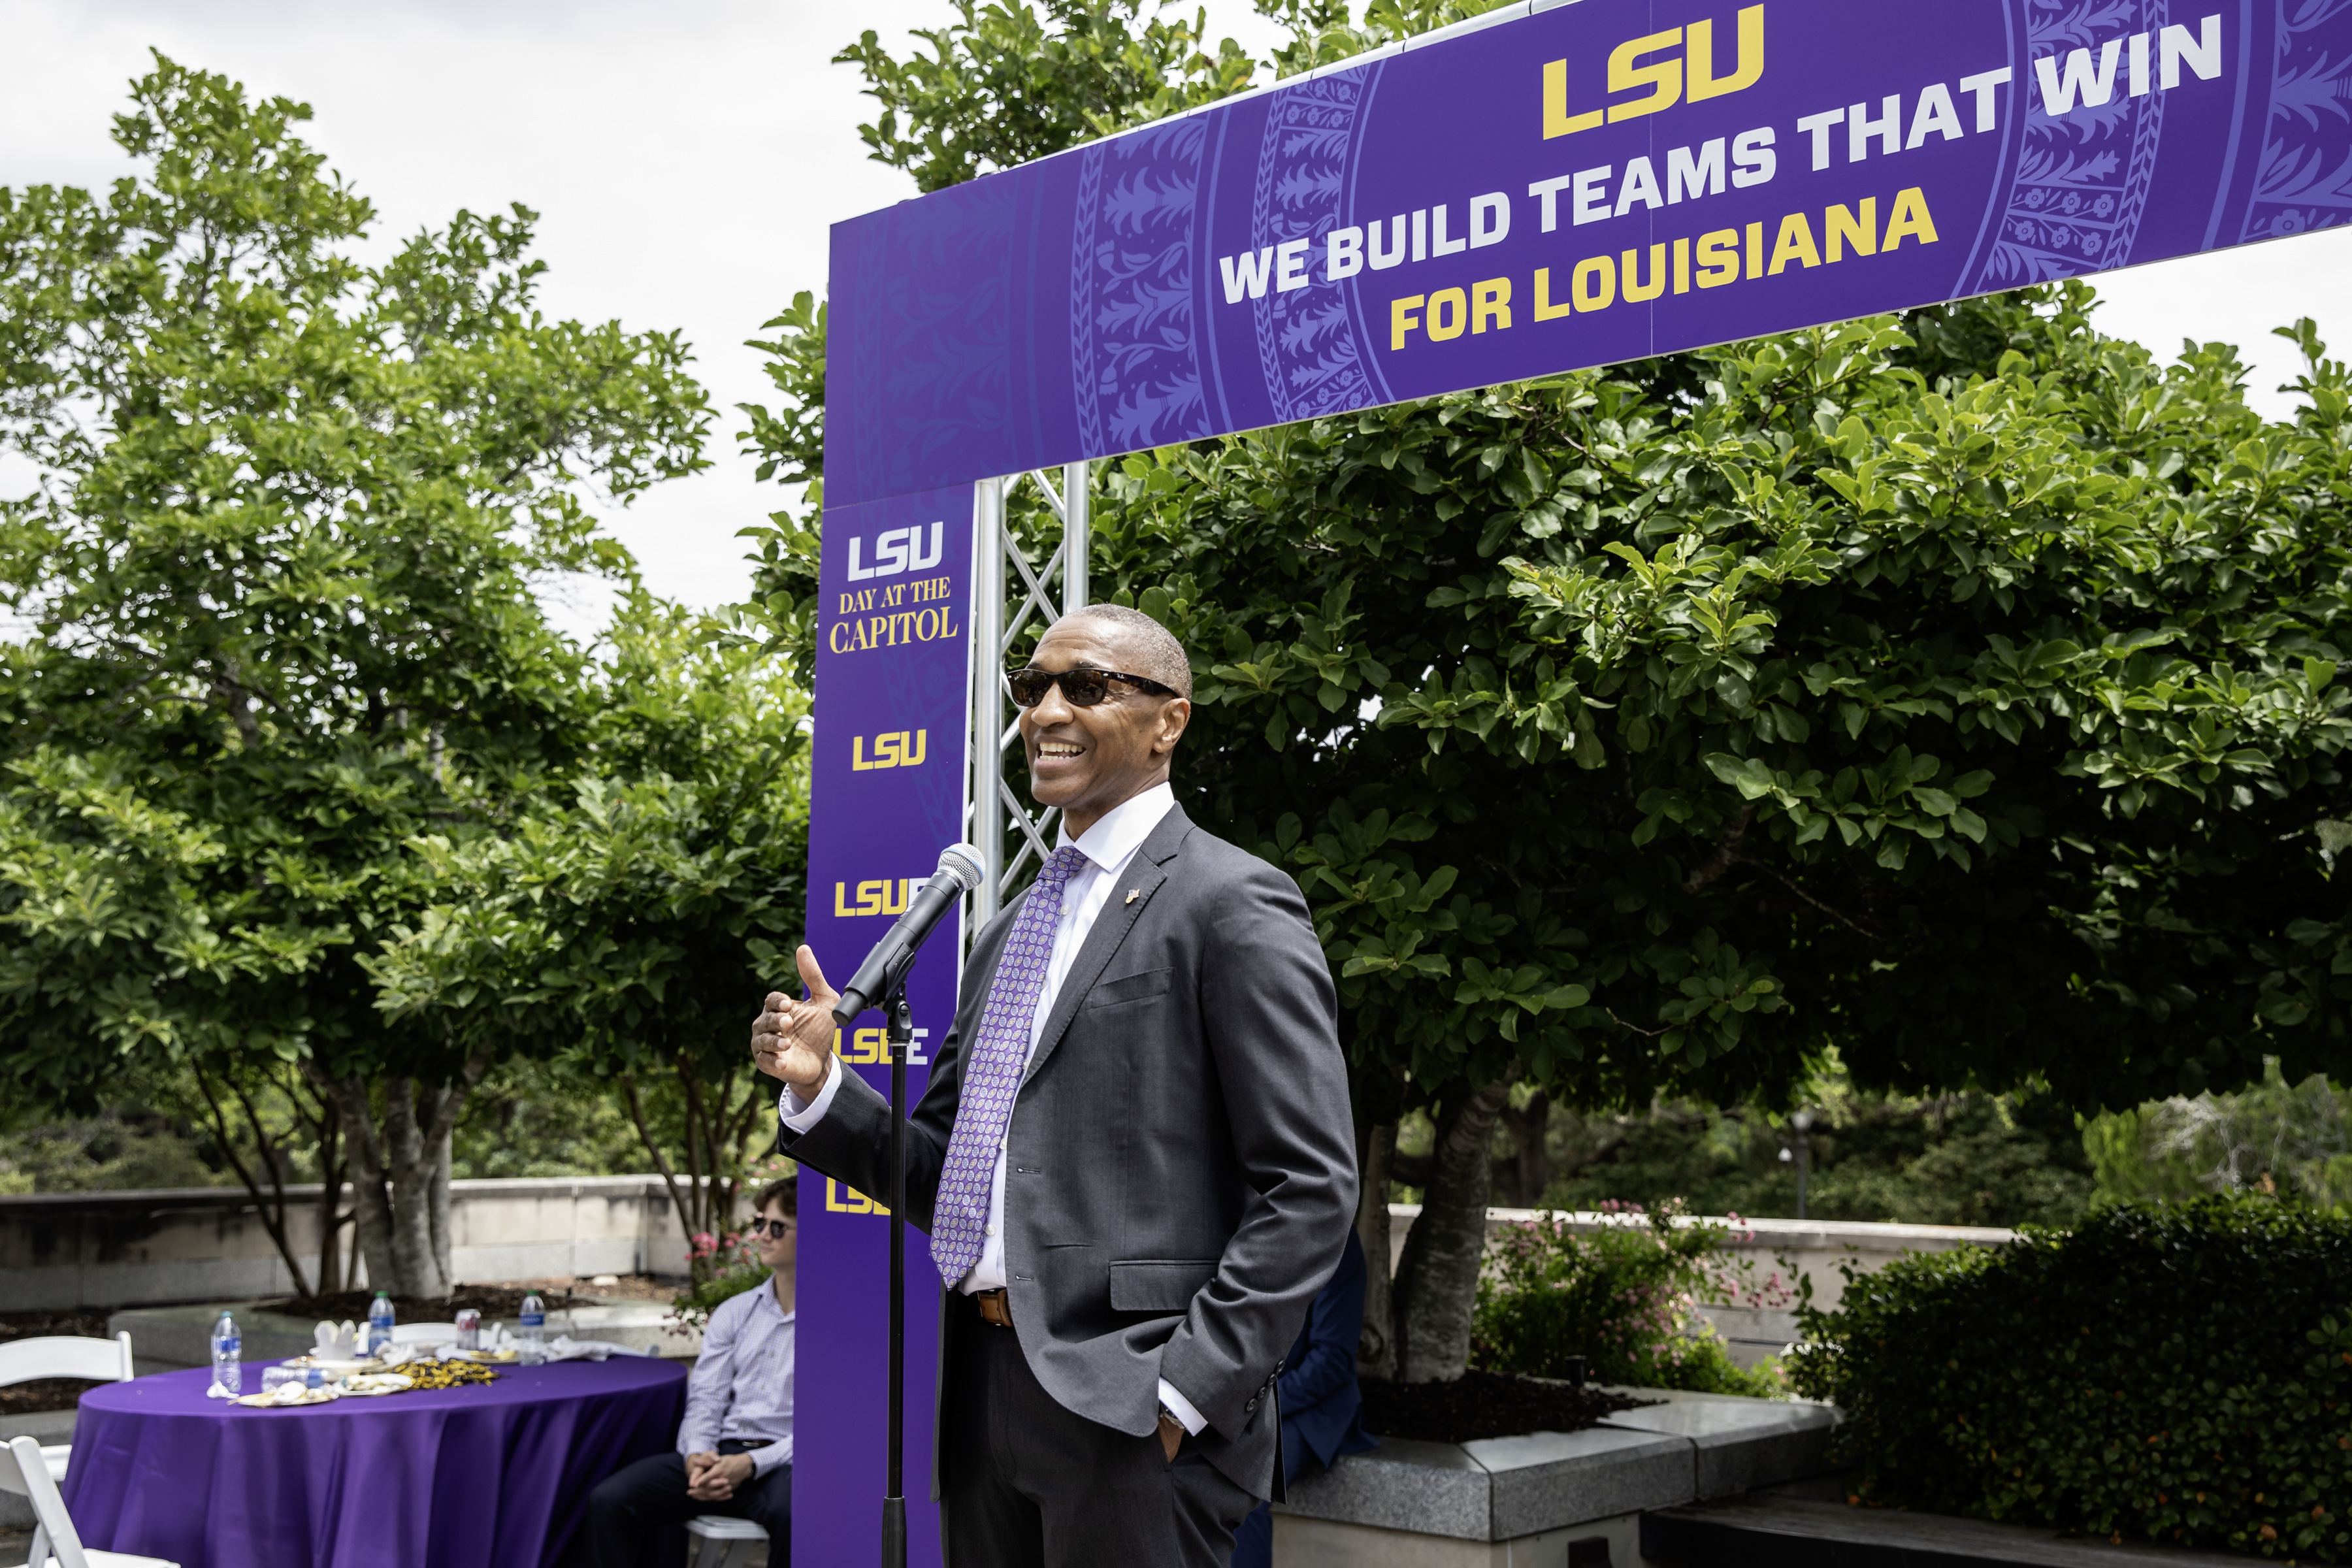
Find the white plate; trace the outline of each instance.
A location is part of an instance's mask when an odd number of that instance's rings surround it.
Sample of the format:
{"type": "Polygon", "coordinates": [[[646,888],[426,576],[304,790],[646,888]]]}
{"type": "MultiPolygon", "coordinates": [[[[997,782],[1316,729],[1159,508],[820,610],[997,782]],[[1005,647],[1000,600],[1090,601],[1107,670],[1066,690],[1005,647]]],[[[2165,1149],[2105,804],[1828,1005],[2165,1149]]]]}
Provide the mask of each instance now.
{"type": "Polygon", "coordinates": [[[338,1391],[332,1388],[303,1388],[299,1385],[287,1385],[299,1390],[290,1396],[283,1393],[244,1395],[237,1398],[236,1404],[255,1408],[296,1408],[331,1402],[340,1396],[338,1391]]]}
{"type": "Polygon", "coordinates": [[[399,1373],[364,1373],[347,1378],[341,1390],[343,1394],[362,1396],[378,1396],[409,1390],[415,1386],[414,1379],[399,1373]]]}

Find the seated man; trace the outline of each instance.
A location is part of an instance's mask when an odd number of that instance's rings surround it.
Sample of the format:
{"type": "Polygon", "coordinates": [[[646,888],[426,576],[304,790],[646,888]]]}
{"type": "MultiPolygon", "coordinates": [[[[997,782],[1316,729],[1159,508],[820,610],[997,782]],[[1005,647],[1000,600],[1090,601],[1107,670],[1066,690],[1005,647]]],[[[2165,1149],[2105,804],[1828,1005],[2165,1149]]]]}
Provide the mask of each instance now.
{"type": "Polygon", "coordinates": [[[647,1458],[615,1473],[591,1493],[581,1555],[595,1568],[646,1568],[665,1533],[680,1549],[669,1561],[683,1563],[683,1540],[675,1528],[698,1514],[722,1514],[753,1519],[769,1531],[771,1568],[788,1568],[795,1360],[796,1178],[786,1177],[758,1193],[752,1228],[761,1263],[774,1271],[767,1284],[731,1297],[712,1312],[691,1380],[676,1453],[647,1458]]]}

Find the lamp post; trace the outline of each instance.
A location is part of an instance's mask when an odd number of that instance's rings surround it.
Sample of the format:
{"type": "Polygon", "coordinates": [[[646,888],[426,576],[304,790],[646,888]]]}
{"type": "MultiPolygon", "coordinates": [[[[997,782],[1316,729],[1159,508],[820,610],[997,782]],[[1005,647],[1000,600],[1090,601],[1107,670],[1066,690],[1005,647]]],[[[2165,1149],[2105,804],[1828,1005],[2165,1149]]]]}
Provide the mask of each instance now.
{"type": "Polygon", "coordinates": [[[1794,1132],[1795,1161],[1797,1182],[1797,1217],[1801,1220],[1807,1218],[1808,1182],[1810,1162],[1809,1131],[1814,1121],[1814,1112],[1809,1109],[1800,1109],[1791,1114],[1790,1121],[1794,1132]]]}

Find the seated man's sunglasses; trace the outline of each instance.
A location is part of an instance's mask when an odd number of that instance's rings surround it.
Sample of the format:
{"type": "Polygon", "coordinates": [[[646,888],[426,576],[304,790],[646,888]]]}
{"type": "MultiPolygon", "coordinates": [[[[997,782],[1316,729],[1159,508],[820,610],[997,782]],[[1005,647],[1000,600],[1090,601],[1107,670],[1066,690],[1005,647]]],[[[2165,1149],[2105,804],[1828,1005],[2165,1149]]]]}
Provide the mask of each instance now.
{"type": "Polygon", "coordinates": [[[1049,689],[1058,683],[1067,701],[1076,707],[1091,707],[1101,703],[1109,693],[1109,681],[1123,681],[1152,695],[1177,696],[1171,687],[1139,676],[1078,666],[1057,673],[1031,667],[1009,673],[1005,678],[1007,689],[1018,708],[1030,709],[1044,700],[1049,689]]]}
{"type": "Polygon", "coordinates": [[[774,1220],[760,1218],[751,1220],[747,1226],[748,1233],[753,1236],[771,1235],[780,1237],[795,1228],[796,1221],[793,1219],[774,1220]]]}

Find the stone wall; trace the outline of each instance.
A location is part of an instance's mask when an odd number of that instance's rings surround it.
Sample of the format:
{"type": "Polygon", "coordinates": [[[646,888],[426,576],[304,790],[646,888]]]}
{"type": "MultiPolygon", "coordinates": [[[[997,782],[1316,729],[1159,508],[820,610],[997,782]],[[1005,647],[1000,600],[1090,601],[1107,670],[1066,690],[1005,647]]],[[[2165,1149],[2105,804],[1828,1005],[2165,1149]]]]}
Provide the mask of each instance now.
{"type": "MultiPolygon", "coordinates": [[[[0,1195],[0,1311],[266,1299],[291,1293],[291,1282],[252,1200],[241,1188],[0,1195]]],[[[485,1282],[528,1278],[584,1278],[602,1273],[685,1277],[686,1244],[665,1184],[655,1174],[608,1177],[455,1181],[451,1186],[452,1264],[459,1280],[485,1282]]],[[[309,1266],[318,1253],[317,1185],[289,1189],[297,1207],[289,1223],[296,1253],[309,1266]]]]}

